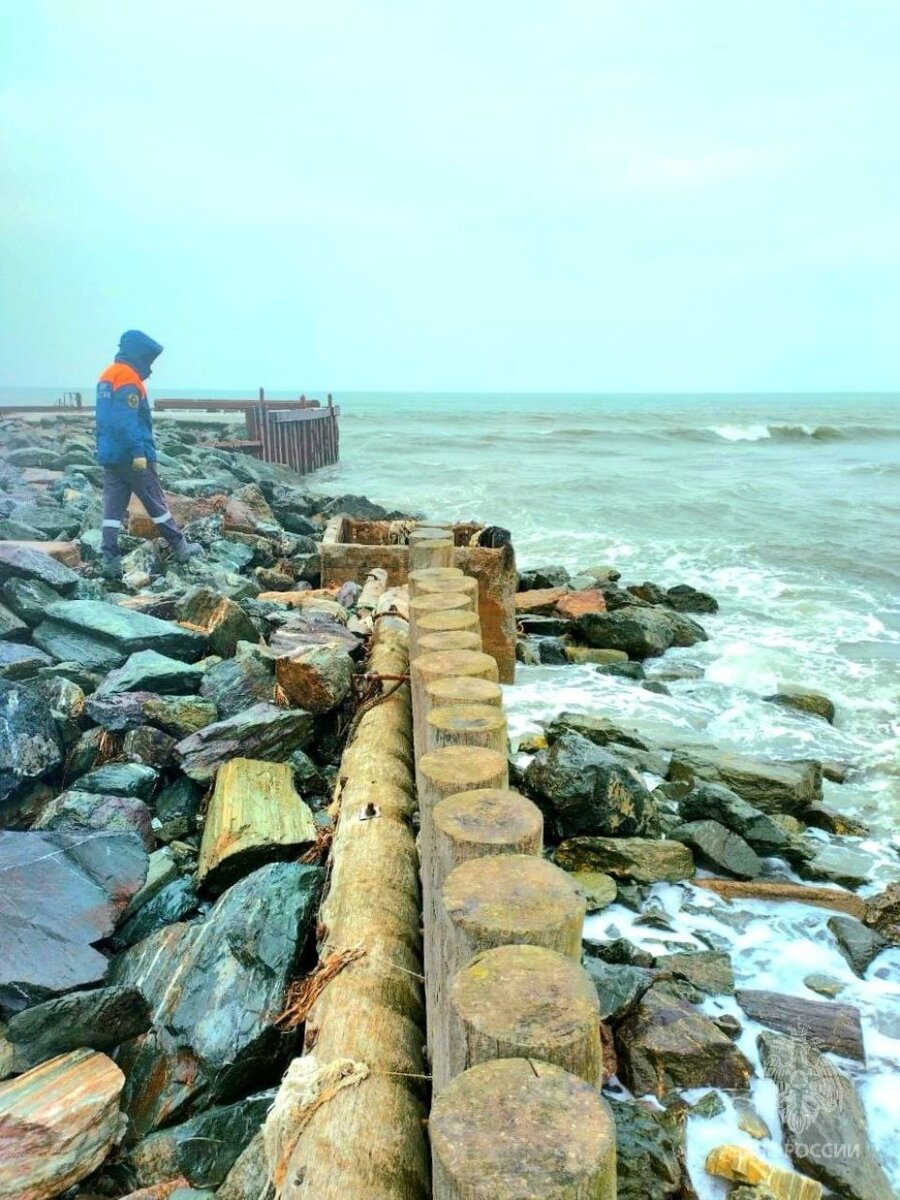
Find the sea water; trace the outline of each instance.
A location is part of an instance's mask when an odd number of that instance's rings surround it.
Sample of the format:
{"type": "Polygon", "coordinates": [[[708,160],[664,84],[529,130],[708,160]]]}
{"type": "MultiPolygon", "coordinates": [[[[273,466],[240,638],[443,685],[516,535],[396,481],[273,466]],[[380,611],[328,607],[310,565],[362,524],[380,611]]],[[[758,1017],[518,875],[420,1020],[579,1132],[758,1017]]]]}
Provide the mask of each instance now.
{"type": "MultiPolygon", "coordinates": [[[[689,583],[716,595],[720,614],[700,617],[711,640],[648,664],[650,677],[665,678],[672,695],[663,697],[585,666],[522,667],[505,697],[513,739],[534,731],[563,709],[612,715],[665,744],[697,742],[775,758],[816,757],[852,765],[847,784],[825,783],[825,802],[867,824],[872,836],[848,842],[870,856],[870,894],[900,876],[896,839],[900,784],[900,395],[686,396],[384,394],[336,394],[341,407],[341,462],[311,480],[314,491],[363,494],[389,507],[447,519],[475,519],[511,529],[520,565],[615,566],[626,582],[689,583]],[[764,698],[786,683],[822,690],[838,705],[835,727],[767,703],[764,698]]],[[[659,885],[653,891],[672,917],[676,935],[634,925],[634,914],[615,904],[587,921],[590,936],[622,935],[659,954],[666,940],[706,949],[697,932],[727,941],[738,984],[815,999],[802,980],[814,971],[828,973],[847,985],[838,999],[861,1009],[868,1065],[836,1061],[858,1084],[873,1142],[900,1194],[900,951],[887,950],[860,981],[841,957],[826,924],[829,912],[798,904],[741,903],[729,906],[702,890],[659,885]]],[[[786,1167],[772,1083],[761,1076],[755,1042],[761,1028],[724,996],[705,1001],[707,1012],[733,1011],[744,1027],[740,1046],[758,1067],[752,1099],[773,1133],[760,1144],[738,1130],[731,1100],[720,1118],[688,1120],[688,1159],[692,1178],[703,1199],[723,1196],[727,1188],[702,1170],[706,1152],[723,1141],[736,1142],[786,1167]]]]}

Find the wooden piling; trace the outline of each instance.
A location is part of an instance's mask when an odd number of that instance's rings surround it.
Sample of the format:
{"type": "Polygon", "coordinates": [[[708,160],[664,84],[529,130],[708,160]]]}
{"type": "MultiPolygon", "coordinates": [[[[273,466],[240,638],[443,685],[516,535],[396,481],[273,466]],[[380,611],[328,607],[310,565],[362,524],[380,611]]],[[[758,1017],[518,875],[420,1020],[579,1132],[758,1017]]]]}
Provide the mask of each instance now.
{"type": "Polygon", "coordinates": [[[427,681],[424,685],[424,697],[426,710],[435,705],[466,703],[490,704],[498,707],[502,704],[502,688],[497,682],[487,679],[469,676],[438,676],[427,681]]]}
{"type": "Polygon", "coordinates": [[[433,1082],[436,1095],[452,1078],[450,1044],[455,1032],[451,1018],[449,985],[459,971],[477,953],[503,945],[518,944],[541,946],[575,960],[580,959],[585,903],[569,875],[539,857],[524,855],[502,855],[471,859],[454,869],[445,881],[437,905],[431,947],[426,956],[426,973],[435,977],[436,985],[428,989],[435,1000],[428,1014],[433,1082]]]}
{"type": "Polygon", "coordinates": [[[467,578],[460,567],[453,566],[448,567],[433,567],[409,572],[407,582],[411,599],[419,594],[419,585],[425,580],[440,578],[444,579],[453,578],[467,578]]]}
{"type": "MultiPolygon", "coordinates": [[[[417,770],[421,835],[420,854],[426,863],[430,853],[433,809],[446,796],[465,791],[488,788],[506,788],[508,781],[508,763],[505,754],[474,746],[452,745],[424,753],[419,760],[417,770]]],[[[423,738],[428,737],[423,728],[423,738]]]]}
{"type": "Polygon", "coordinates": [[[498,672],[496,661],[490,656],[482,652],[457,650],[432,652],[413,657],[410,667],[412,688],[416,751],[417,755],[424,752],[425,719],[430,703],[429,684],[439,677],[465,676],[497,682],[498,672]]]}
{"type": "Polygon", "coordinates": [[[493,750],[505,757],[507,749],[507,723],[502,709],[492,705],[459,704],[432,708],[426,719],[426,750],[437,750],[447,746],[475,746],[493,750]]]}
{"type": "Polygon", "coordinates": [[[616,1167],[614,1125],[609,1108],[593,1086],[557,1066],[534,1059],[512,1058],[479,1064],[456,1078],[434,1102],[430,1122],[433,1164],[433,1200],[616,1200],[616,1167]]]}
{"type": "Polygon", "coordinates": [[[557,1065],[598,1087],[602,1076],[599,1004],[596,987],[580,963],[539,946],[523,945],[504,945],[475,956],[457,973],[450,992],[449,1077],[454,1077],[475,1064],[498,1058],[514,1057],[537,1058],[557,1065]]]}
{"type": "Polygon", "coordinates": [[[417,640],[417,649],[419,653],[429,653],[433,651],[450,650],[473,650],[480,651],[482,643],[480,633],[461,630],[448,630],[420,636],[417,640]]]}
{"type": "Polygon", "coordinates": [[[454,545],[451,539],[443,537],[439,538],[421,540],[409,546],[409,566],[411,571],[418,571],[425,568],[450,567],[454,566],[454,545]]]}

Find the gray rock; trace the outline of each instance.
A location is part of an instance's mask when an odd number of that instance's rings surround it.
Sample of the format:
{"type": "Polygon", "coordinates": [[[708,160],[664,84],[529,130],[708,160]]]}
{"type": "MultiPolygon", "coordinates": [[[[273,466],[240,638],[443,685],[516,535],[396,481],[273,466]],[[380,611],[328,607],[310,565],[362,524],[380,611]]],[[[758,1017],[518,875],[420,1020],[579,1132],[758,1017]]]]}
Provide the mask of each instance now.
{"type": "Polygon", "coordinates": [[[80,581],[80,576],[73,570],[44,553],[22,546],[7,544],[0,544],[0,581],[4,582],[13,578],[35,580],[65,595],[71,594],[80,581]]]}
{"type": "Polygon", "coordinates": [[[99,794],[69,789],[44,807],[33,828],[43,830],[97,830],[109,832],[131,833],[139,837],[146,850],[152,850],[156,843],[152,828],[150,811],[143,801],[135,797],[99,794]]]}
{"type": "Polygon", "coordinates": [[[0,805],[28,785],[44,777],[61,765],[63,757],[61,740],[52,715],[43,699],[28,687],[0,679],[0,805]]]}
{"type": "Polygon", "coordinates": [[[157,771],[169,766],[172,761],[177,739],[152,726],[139,726],[126,732],[122,744],[122,751],[129,762],[152,768],[157,771]]]}
{"type": "Polygon", "coordinates": [[[729,788],[758,809],[769,814],[789,814],[802,818],[806,808],[822,800],[822,778],[820,764],[773,762],[736,754],[723,754],[678,750],[673,754],[669,771],[669,780],[685,781],[693,786],[702,782],[721,784],[729,788]]]}
{"type": "Polygon", "coordinates": [[[35,677],[41,668],[52,664],[52,659],[42,651],[34,646],[11,642],[0,642],[0,678],[14,682],[35,677]]]}
{"type": "Polygon", "coordinates": [[[870,873],[875,863],[873,856],[864,851],[835,842],[823,845],[816,843],[812,854],[808,861],[797,864],[798,873],[807,878],[826,881],[853,889],[869,883],[870,873]]]}
{"type": "Polygon", "coordinates": [[[856,918],[846,915],[836,915],[829,918],[827,923],[828,928],[837,940],[839,951],[855,973],[862,978],[873,961],[889,944],[888,940],[874,929],[869,928],[856,918]]]}
{"type": "Polygon", "coordinates": [[[151,1025],[149,1008],[141,992],[134,988],[106,987],[85,991],[77,991],[31,1007],[13,1016],[7,1025],[6,1035],[14,1050],[19,1071],[28,1069],[56,1055],[83,1047],[105,1051],[145,1032],[151,1025]]]}
{"type": "Polygon", "coordinates": [[[293,863],[273,863],[258,870],[228,889],[201,924],[169,926],[149,936],[113,961],[110,980],[139,987],[149,999],[154,1015],[154,1029],[120,1050],[118,1059],[127,1077],[122,1103],[139,1135],[183,1117],[199,1104],[231,1100],[251,1083],[279,1076],[279,1067],[293,1040],[274,1026],[299,953],[313,925],[323,871],[293,863]]]}
{"type": "Polygon", "coordinates": [[[56,995],[102,981],[109,963],[93,946],[112,932],[117,917],[142,884],[147,870],[147,855],[136,836],[124,834],[0,831],[0,874],[4,880],[0,893],[0,1016],[8,1016],[56,995]]]}
{"type": "Polygon", "coordinates": [[[517,591],[522,592],[568,586],[570,579],[569,571],[564,567],[557,565],[552,565],[537,568],[527,569],[519,573],[517,591]]]}
{"type": "Polygon", "coordinates": [[[576,837],[564,840],[555,852],[554,861],[564,869],[571,871],[595,870],[610,874],[617,880],[622,879],[642,883],[650,883],[662,881],[674,882],[691,877],[694,871],[693,858],[690,849],[680,842],[642,838],[576,837]]]}
{"type": "Polygon", "coordinates": [[[144,939],[174,923],[182,921],[196,912],[199,906],[199,901],[191,880],[185,876],[178,876],[165,884],[134,912],[121,922],[110,942],[116,950],[121,950],[135,945],[144,939]]]}
{"type": "Polygon", "coordinates": [[[864,1111],[852,1082],[806,1041],[778,1034],[762,1033],[757,1040],[765,1073],[776,1082],[779,1096],[779,1111],[784,1132],[784,1147],[798,1171],[817,1180],[846,1200],[894,1200],[894,1192],[870,1145],[864,1111]]]}
{"type": "Polygon", "coordinates": [[[79,779],[79,790],[106,795],[138,797],[146,800],[152,795],[158,780],[158,772],[149,767],[132,763],[110,762],[93,770],[79,779]]]}
{"type": "Polygon", "coordinates": [[[630,965],[613,965],[591,956],[586,956],[583,960],[584,967],[595,986],[600,1006],[599,1016],[602,1021],[618,1022],[628,1014],[654,982],[654,976],[651,971],[630,965]]]}
{"type": "Polygon", "coordinates": [[[795,1035],[802,1029],[804,1039],[817,1048],[856,1061],[865,1062],[865,1051],[859,1010],[853,1006],[832,1001],[817,1001],[757,989],[741,989],[736,994],[737,1003],[749,1017],[779,1032],[795,1035]]]}
{"type": "Polygon", "coordinates": [[[641,663],[628,661],[600,664],[596,666],[597,673],[610,676],[629,679],[635,681],[643,681],[646,677],[644,668],[641,663]]]}
{"type": "Polygon", "coordinates": [[[177,738],[183,738],[215,722],[218,714],[213,702],[203,697],[193,696],[161,696],[146,692],[123,692],[100,697],[94,695],[88,699],[86,706],[88,714],[96,723],[113,732],[126,731],[150,724],[177,738]]]}
{"type": "Polygon", "coordinates": [[[620,726],[607,717],[567,712],[562,712],[545,728],[548,741],[552,742],[568,732],[577,734],[598,746],[604,747],[621,745],[641,750],[649,750],[648,745],[635,730],[620,726]]]}
{"type": "Polygon", "coordinates": [[[228,719],[259,703],[272,702],[275,683],[275,667],[273,659],[257,646],[246,642],[239,642],[235,651],[235,656],[211,667],[205,672],[199,693],[215,703],[221,718],[228,719]]]}
{"type": "Polygon", "coordinates": [[[161,654],[154,650],[144,650],[130,655],[123,665],[107,675],[96,690],[95,696],[107,696],[122,692],[147,692],[166,695],[189,695],[196,692],[204,676],[202,668],[192,663],[186,663],[161,654]]]}
{"type": "Polygon", "coordinates": [[[615,1121],[617,1181],[616,1200],[680,1200],[684,1195],[683,1182],[687,1177],[683,1167],[684,1141],[684,1126],[668,1120],[665,1113],[654,1112],[644,1104],[633,1100],[610,1100],[610,1108],[615,1121]]]}
{"type": "Polygon", "coordinates": [[[60,661],[68,659],[84,661],[79,654],[69,652],[83,646],[91,661],[101,660],[98,669],[110,670],[123,664],[127,657],[138,651],[152,649],[163,655],[194,661],[203,655],[205,643],[201,636],[173,624],[120,606],[92,600],[76,600],[50,605],[46,611],[46,619],[34,632],[34,641],[60,661]]]}
{"type": "Polygon", "coordinates": [[[209,725],[179,742],[175,750],[186,775],[201,782],[209,781],[223,761],[235,756],[240,756],[268,761],[285,761],[295,749],[304,748],[312,738],[314,727],[312,715],[302,710],[277,708],[274,704],[259,703],[225,720],[209,725]]]}
{"type": "Polygon", "coordinates": [[[589,613],[579,618],[576,623],[579,635],[588,645],[625,651],[631,659],[641,660],[650,657],[657,657],[673,646],[687,647],[708,639],[705,630],[691,619],[668,609],[627,605],[614,611],[602,613],[589,613]]]}
{"type": "Polygon", "coordinates": [[[834,723],[836,712],[834,703],[824,694],[810,690],[782,687],[776,694],[765,697],[766,701],[804,714],[818,717],[827,721],[830,725],[834,723]]]}
{"type": "Polygon", "coordinates": [[[733,993],[735,988],[734,976],[730,958],[727,953],[714,951],[687,951],[657,956],[654,962],[655,968],[686,980],[700,991],[710,995],[733,993]]]}
{"type": "Polygon", "coordinates": [[[161,790],[156,798],[155,807],[159,827],[157,831],[160,840],[169,841],[191,835],[196,831],[197,817],[203,797],[203,789],[190,779],[180,776],[161,790]]]}
{"type": "Polygon", "coordinates": [[[262,1129],[257,1133],[240,1154],[217,1193],[217,1200],[275,1200],[275,1193],[271,1183],[265,1184],[260,1182],[269,1178],[269,1172],[262,1129]]]}
{"type": "Polygon", "coordinates": [[[765,856],[778,856],[791,849],[794,839],[768,815],[749,803],[731,789],[720,784],[701,782],[693,786],[690,792],[679,801],[679,810],[685,821],[692,822],[710,819],[718,822],[739,835],[759,854],[765,856]]]}
{"type": "Polygon", "coordinates": [[[722,872],[740,879],[753,879],[760,875],[762,868],[759,858],[743,838],[714,820],[702,820],[680,825],[671,830],[668,835],[671,840],[678,841],[690,847],[696,862],[717,872],[722,872]]]}
{"type": "Polygon", "coordinates": [[[555,840],[589,835],[612,836],[652,835],[658,831],[658,815],[655,802],[637,772],[608,751],[575,733],[561,733],[548,748],[538,753],[529,765],[525,774],[526,789],[544,812],[548,825],[548,835],[555,840]]]}
{"type": "Polygon", "coordinates": [[[29,631],[27,624],[23,621],[13,612],[4,605],[0,603],[0,643],[7,642],[19,643],[28,641],[29,631]]]}
{"type": "Polygon", "coordinates": [[[665,603],[677,611],[710,614],[718,613],[719,605],[715,598],[709,594],[687,585],[682,584],[671,587],[665,593],[665,603]]]}
{"type": "Polygon", "coordinates": [[[685,1001],[666,993],[655,985],[644,995],[636,1008],[617,1029],[616,1038],[620,1076],[635,1096],[654,1094],[660,1097],[677,1088],[718,1087],[746,1091],[753,1074],[752,1065],[728,1037],[719,1030],[711,1020],[685,1001]]]}
{"type": "Polygon", "coordinates": [[[216,1187],[223,1182],[238,1156],[260,1128],[275,1097],[274,1090],[257,1093],[229,1105],[212,1108],[192,1119],[150,1135],[133,1148],[129,1157],[140,1186],[148,1187],[182,1175],[196,1188],[216,1187]]]}

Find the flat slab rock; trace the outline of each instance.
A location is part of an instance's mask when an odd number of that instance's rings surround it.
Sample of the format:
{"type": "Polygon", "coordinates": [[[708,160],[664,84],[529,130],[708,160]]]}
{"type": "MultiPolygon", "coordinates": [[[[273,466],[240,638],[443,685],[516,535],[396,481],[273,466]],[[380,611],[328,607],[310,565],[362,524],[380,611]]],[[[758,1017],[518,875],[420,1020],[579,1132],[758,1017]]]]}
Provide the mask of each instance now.
{"type": "Polygon", "coordinates": [[[0,580],[15,578],[35,579],[66,594],[70,593],[78,585],[81,577],[73,570],[47,553],[12,542],[0,542],[0,580]]]}
{"type": "Polygon", "coordinates": [[[690,849],[681,843],[663,839],[633,838],[573,837],[562,842],[554,855],[554,861],[565,870],[574,871],[594,870],[609,874],[615,879],[632,880],[639,883],[651,883],[661,881],[676,882],[691,877],[695,871],[690,849]]]}
{"type": "Polygon", "coordinates": [[[285,761],[295,749],[304,749],[313,736],[314,720],[311,714],[299,709],[283,709],[268,703],[259,703],[224,720],[209,725],[179,742],[174,750],[184,773],[193,779],[203,782],[210,780],[223,762],[235,757],[276,761],[285,761]]]}
{"type": "Polygon", "coordinates": [[[51,1200],[92,1173],[106,1158],[125,1130],[119,1107],[119,1097],[125,1080],[120,1069],[107,1056],[88,1049],[80,1049],[53,1059],[8,1082],[0,1084],[0,1196],[5,1200],[51,1200]]]}
{"type": "Polygon", "coordinates": [[[85,1047],[96,1050],[110,1050],[121,1043],[146,1031],[151,1023],[149,1007],[142,993],[136,988],[116,986],[73,992],[27,1009],[13,1016],[7,1027],[6,1036],[14,1052],[17,1070],[25,1070],[58,1055],[85,1047]]]}
{"type": "Polygon", "coordinates": [[[60,736],[48,705],[35,691],[6,680],[0,680],[0,803],[13,796],[23,786],[39,779],[62,764],[63,754],[60,736]]]}
{"type": "Polygon", "coordinates": [[[708,754],[697,751],[676,750],[670,762],[669,779],[674,781],[719,783],[729,788],[758,809],[767,813],[782,813],[802,817],[806,809],[822,800],[822,773],[820,764],[812,762],[774,762],[737,754],[708,754]]]}
{"type": "Polygon", "coordinates": [[[138,839],[131,834],[0,831],[0,1002],[0,1016],[6,1017],[51,997],[103,980],[109,961],[93,947],[112,932],[116,919],[143,883],[147,870],[148,855],[138,839]]]}
{"type": "MultiPolygon", "coordinates": [[[[35,630],[34,639],[38,645],[52,641],[53,630],[69,630],[83,637],[87,635],[107,644],[119,656],[113,666],[119,666],[127,656],[142,650],[157,650],[160,654],[191,661],[201,658],[206,643],[202,636],[173,624],[118,605],[92,600],[72,600],[50,605],[46,610],[45,621],[35,630]]],[[[43,645],[52,654],[52,645],[43,645]]]]}
{"type": "Polygon", "coordinates": [[[739,1005],[751,1018],[780,1032],[793,1034],[801,1028],[812,1045],[819,1049],[861,1062],[865,1062],[865,1051],[859,1010],[853,1006],[832,1001],[817,1001],[761,990],[742,989],[737,991],[736,998],[739,1005]]]}

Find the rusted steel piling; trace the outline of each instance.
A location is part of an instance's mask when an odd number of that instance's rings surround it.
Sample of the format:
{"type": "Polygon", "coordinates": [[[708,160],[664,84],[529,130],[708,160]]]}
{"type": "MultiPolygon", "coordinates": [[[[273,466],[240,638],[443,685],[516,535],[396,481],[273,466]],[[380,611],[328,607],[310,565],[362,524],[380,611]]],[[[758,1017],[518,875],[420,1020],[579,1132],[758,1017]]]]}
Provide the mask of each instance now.
{"type": "Polygon", "coordinates": [[[475,649],[431,649],[431,639],[463,631],[471,638],[480,631],[464,619],[472,612],[458,601],[446,607],[422,601],[443,597],[465,597],[469,590],[438,561],[440,540],[426,530],[410,536],[411,552],[422,556],[411,583],[411,678],[420,832],[428,1048],[434,1089],[430,1124],[435,1200],[518,1200],[539,1195],[560,1200],[615,1200],[615,1126],[597,1090],[601,1072],[600,1020],[595,988],[580,964],[585,902],[568,875],[542,858],[542,818],[533,804],[508,788],[505,723],[496,661],[475,649]]]}

